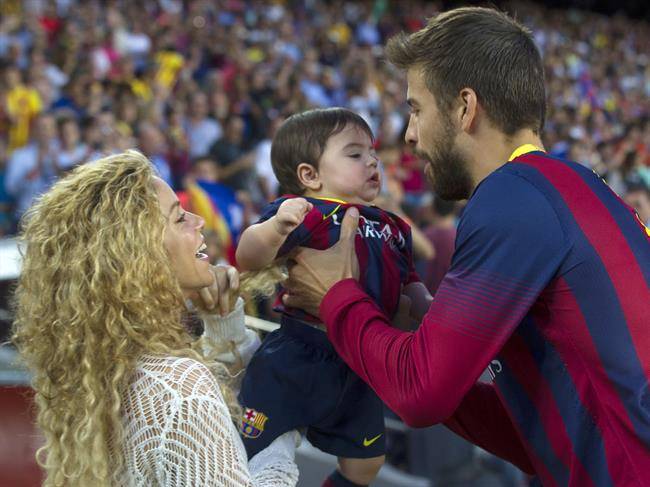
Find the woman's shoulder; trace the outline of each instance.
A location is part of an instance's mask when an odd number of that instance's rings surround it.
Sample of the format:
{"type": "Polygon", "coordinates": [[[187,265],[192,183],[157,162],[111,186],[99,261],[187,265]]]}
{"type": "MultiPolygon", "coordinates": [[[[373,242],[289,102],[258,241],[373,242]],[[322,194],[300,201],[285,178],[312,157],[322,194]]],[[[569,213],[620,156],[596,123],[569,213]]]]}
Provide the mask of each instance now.
{"type": "Polygon", "coordinates": [[[196,359],[189,357],[163,356],[144,355],[138,362],[135,374],[141,379],[146,379],[159,383],[164,384],[167,389],[174,391],[185,397],[197,394],[205,394],[222,397],[214,375],[206,365],[196,359]]]}
{"type": "Polygon", "coordinates": [[[164,374],[173,371],[184,371],[193,368],[201,369],[200,368],[208,369],[203,363],[191,357],[175,356],[166,356],[145,354],[138,359],[137,368],[149,371],[164,374]]]}

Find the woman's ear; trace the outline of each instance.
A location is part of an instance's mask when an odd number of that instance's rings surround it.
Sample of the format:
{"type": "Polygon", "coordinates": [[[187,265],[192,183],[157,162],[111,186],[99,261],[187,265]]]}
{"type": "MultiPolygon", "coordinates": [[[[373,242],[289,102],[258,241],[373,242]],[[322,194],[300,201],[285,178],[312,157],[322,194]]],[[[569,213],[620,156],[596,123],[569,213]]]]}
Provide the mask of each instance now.
{"type": "Polygon", "coordinates": [[[301,185],[308,189],[315,190],[319,190],[322,185],[319,175],[318,171],[313,165],[306,163],[300,163],[296,169],[296,173],[299,181],[301,185]]]}

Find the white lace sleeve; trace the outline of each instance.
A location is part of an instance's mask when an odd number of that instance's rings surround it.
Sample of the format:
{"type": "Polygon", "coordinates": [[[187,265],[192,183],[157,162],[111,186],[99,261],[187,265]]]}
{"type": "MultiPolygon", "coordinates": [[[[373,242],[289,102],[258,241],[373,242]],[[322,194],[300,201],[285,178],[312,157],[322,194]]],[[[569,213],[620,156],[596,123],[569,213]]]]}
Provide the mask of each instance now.
{"type": "MultiPolygon", "coordinates": [[[[240,297],[237,301],[234,310],[229,314],[224,317],[214,314],[201,314],[201,319],[204,325],[204,337],[208,339],[204,344],[204,348],[212,345],[216,346],[218,350],[225,349],[226,351],[219,354],[216,359],[228,365],[235,363],[240,357],[242,368],[247,365],[255,351],[261,343],[258,335],[252,330],[245,328],[244,300],[240,297]],[[235,353],[228,349],[228,345],[233,345],[235,353]]],[[[211,351],[206,349],[205,352],[209,353],[211,351]]]]}
{"type": "Polygon", "coordinates": [[[243,445],[233,424],[215,378],[205,366],[191,359],[161,358],[149,358],[143,362],[139,370],[142,374],[131,388],[127,403],[127,433],[125,457],[129,473],[128,485],[251,487],[249,486],[280,487],[296,486],[298,471],[294,459],[295,448],[277,448],[261,468],[257,467],[251,475],[243,445]]]}

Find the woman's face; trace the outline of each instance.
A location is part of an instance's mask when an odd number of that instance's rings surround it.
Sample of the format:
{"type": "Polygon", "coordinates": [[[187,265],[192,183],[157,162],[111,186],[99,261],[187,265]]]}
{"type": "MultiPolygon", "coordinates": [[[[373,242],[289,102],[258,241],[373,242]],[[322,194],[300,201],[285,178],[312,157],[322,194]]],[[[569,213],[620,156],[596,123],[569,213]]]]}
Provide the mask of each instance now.
{"type": "Polygon", "coordinates": [[[169,186],[159,178],[154,178],[154,185],[157,191],[162,213],[166,220],[166,226],[164,236],[164,245],[169,255],[171,264],[174,272],[185,295],[187,295],[213,283],[214,278],[205,249],[204,238],[201,232],[205,221],[200,217],[184,210],[175,194],[169,186]]]}

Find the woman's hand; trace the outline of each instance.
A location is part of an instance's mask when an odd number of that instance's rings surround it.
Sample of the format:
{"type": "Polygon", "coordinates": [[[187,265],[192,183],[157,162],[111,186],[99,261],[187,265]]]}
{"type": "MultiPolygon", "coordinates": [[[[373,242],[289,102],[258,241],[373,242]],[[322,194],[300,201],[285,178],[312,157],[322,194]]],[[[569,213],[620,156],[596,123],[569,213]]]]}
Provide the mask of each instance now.
{"type": "Polygon", "coordinates": [[[219,265],[217,266],[210,266],[215,278],[212,285],[201,289],[190,298],[194,306],[198,309],[204,312],[215,313],[224,316],[232,311],[237,300],[239,288],[239,273],[236,268],[228,265],[219,265]]]}

